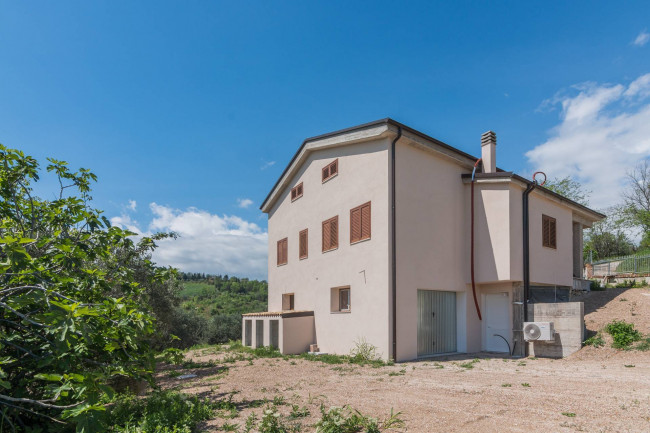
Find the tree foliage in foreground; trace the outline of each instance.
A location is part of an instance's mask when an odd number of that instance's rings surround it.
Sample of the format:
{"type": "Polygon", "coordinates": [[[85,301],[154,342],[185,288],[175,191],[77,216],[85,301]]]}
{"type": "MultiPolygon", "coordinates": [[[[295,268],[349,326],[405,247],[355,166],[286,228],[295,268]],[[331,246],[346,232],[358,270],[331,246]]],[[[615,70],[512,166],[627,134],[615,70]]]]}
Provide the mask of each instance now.
{"type": "MultiPolygon", "coordinates": [[[[0,425],[6,431],[66,431],[76,426],[77,431],[98,431],[103,407],[101,400],[112,393],[109,383],[120,377],[149,378],[154,362],[149,350],[149,339],[153,329],[153,319],[145,307],[145,288],[137,283],[128,257],[143,257],[155,247],[154,240],[146,238],[136,245],[129,237],[134,234],[113,226],[100,212],[90,207],[90,184],[97,179],[88,169],[72,172],[64,162],[50,159],[46,169],[58,178],[61,190],[57,198],[47,201],[33,195],[32,184],[39,180],[39,163],[21,152],[0,146],[0,425]]],[[[155,268],[146,258],[138,263],[144,273],[139,277],[160,282],[167,280],[171,271],[155,268]]]]}
{"type": "Polygon", "coordinates": [[[548,189],[561,195],[585,206],[589,206],[589,196],[591,195],[591,191],[587,190],[576,180],[569,176],[562,178],[554,178],[548,181],[544,186],[548,189]]]}

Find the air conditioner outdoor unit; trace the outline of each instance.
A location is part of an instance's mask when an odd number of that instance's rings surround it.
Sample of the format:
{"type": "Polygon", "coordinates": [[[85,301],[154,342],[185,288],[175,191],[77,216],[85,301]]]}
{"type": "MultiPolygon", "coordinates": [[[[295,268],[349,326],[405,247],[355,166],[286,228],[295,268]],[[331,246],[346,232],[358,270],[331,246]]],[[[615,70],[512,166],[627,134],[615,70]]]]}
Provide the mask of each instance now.
{"type": "Polygon", "coordinates": [[[555,339],[555,335],[554,326],[553,322],[524,322],[523,333],[524,331],[524,339],[527,341],[552,341],[555,339]]]}

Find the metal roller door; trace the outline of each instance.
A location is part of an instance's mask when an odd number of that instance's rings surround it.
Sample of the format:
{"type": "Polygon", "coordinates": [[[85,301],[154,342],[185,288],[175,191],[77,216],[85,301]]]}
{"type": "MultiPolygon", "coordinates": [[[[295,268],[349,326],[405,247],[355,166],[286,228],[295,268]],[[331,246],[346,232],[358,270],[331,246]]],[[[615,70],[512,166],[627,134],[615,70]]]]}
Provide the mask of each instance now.
{"type": "Polygon", "coordinates": [[[418,290],[418,357],[434,355],[439,354],[457,352],[456,292],[425,290],[418,290]]]}

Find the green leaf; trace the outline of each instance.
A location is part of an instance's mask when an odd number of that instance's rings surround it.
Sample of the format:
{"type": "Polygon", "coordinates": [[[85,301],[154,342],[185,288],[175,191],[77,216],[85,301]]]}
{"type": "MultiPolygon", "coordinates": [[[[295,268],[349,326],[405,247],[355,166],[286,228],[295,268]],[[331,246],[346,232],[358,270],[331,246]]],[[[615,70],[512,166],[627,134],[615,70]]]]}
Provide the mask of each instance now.
{"type": "Polygon", "coordinates": [[[63,380],[63,376],[58,374],[54,374],[40,373],[40,374],[33,375],[35,379],[39,379],[47,381],[58,382],[62,380],[63,380]]]}

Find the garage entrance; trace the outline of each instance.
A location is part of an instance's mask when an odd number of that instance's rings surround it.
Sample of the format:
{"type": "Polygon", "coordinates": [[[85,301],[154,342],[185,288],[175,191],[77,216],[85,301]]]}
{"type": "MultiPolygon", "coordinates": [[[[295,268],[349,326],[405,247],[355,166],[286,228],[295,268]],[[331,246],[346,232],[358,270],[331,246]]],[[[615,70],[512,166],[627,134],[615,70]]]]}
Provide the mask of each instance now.
{"type": "Polygon", "coordinates": [[[457,346],[456,292],[427,290],[418,290],[418,324],[417,333],[418,345],[417,349],[419,358],[439,354],[457,352],[457,346]]]}

